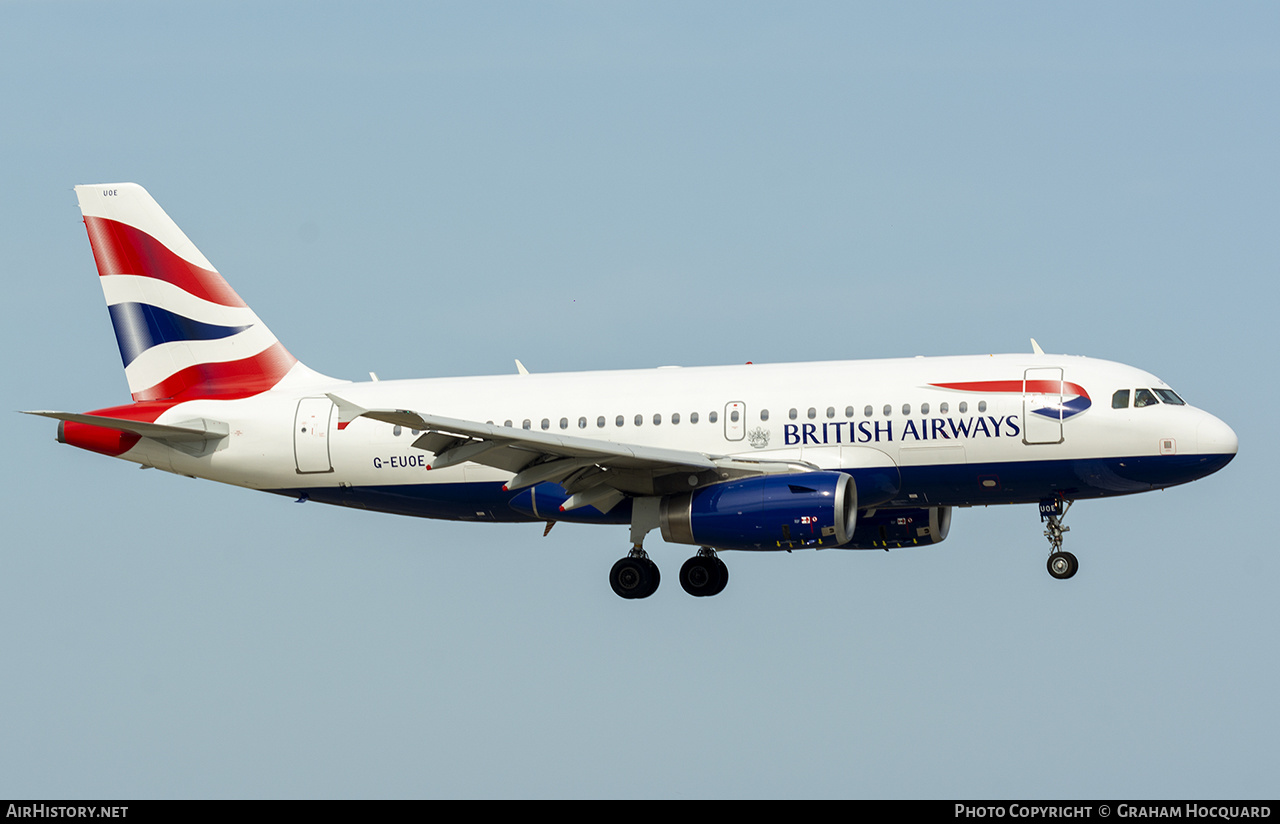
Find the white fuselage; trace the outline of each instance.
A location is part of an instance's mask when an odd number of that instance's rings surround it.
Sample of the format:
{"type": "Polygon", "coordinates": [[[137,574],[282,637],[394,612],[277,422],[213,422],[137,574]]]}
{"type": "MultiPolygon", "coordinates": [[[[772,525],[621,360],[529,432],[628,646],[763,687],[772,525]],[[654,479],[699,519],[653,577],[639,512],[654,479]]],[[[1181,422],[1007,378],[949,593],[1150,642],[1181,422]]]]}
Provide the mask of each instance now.
{"type": "MultiPolygon", "coordinates": [[[[794,461],[853,473],[879,467],[901,472],[900,487],[881,506],[960,505],[1034,501],[1048,496],[1095,497],[1167,486],[1196,478],[1196,459],[1235,454],[1235,434],[1217,418],[1192,406],[1162,404],[1113,410],[1111,400],[1117,390],[1168,388],[1156,376],[1122,364],[1074,356],[997,355],[857,361],[516,375],[348,383],[323,382],[313,372],[241,401],[199,400],[173,406],[157,420],[165,424],[203,417],[227,422],[231,435],[206,454],[191,454],[144,438],[122,457],[179,473],[257,489],[300,494],[321,490],[402,487],[429,499],[433,488],[451,488],[450,501],[469,485],[490,489],[510,479],[512,473],[474,463],[429,470],[432,454],[412,446],[418,432],[363,418],[340,430],[330,391],[367,408],[413,409],[460,419],[603,440],[765,460],[794,461]],[[1011,390],[1033,370],[1061,369],[1061,382],[1087,389],[1090,407],[1063,420],[1034,412],[1047,403],[1043,393],[1011,390]],[[1140,472],[1127,476],[1124,464],[1145,462],[1140,472]],[[940,388],[939,384],[983,384],[983,388],[940,388]]],[[[453,515],[430,507],[423,515],[506,520],[488,499],[482,507],[458,501],[453,515]]]]}

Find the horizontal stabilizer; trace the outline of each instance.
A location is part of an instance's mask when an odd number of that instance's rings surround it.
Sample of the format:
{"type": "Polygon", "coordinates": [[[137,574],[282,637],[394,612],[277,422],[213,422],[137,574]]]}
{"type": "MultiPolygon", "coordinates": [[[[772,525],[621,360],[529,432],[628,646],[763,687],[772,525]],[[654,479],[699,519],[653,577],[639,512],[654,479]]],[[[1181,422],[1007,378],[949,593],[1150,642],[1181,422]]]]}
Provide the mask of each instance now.
{"type": "Polygon", "coordinates": [[[225,437],[230,433],[226,423],[204,419],[198,419],[177,424],[161,424],[88,414],[82,414],[43,410],[41,411],[25,411],[24,414],[31,414],[69,422],[73,422],[126,432],[148,438],[176,442],[186,442],[212,440],[225,437]]]}

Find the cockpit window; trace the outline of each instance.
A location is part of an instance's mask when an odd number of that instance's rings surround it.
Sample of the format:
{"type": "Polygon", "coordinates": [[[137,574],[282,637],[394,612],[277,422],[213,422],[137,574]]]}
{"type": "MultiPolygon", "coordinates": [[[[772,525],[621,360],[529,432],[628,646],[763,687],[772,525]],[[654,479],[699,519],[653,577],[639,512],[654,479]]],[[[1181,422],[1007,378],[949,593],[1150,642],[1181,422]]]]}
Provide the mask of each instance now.
{"type": "Polygon", "coordinates": [[[1112,398],[1112,409],[1125,409],[1129,407],[1130,393],[1128,389],[1115,391],[1112,398]]]}
{"type": "Polygon", "coordinates": [[[1154,394],[1149,389],[1141,388],[1136,390],[1135,394],[1134,407],[1139,408],[1145,407],[1151,405],[1157,405],[1159,402],[1154,394]]]}
{"type": "Polygon", "coordinates": [[[1185,405],[1185,401],[1178,396],[1175,392],[1169,389],[1155,389],[1154,391],[1159,397],[1162,402],[1172,405],[1185,405]]]}

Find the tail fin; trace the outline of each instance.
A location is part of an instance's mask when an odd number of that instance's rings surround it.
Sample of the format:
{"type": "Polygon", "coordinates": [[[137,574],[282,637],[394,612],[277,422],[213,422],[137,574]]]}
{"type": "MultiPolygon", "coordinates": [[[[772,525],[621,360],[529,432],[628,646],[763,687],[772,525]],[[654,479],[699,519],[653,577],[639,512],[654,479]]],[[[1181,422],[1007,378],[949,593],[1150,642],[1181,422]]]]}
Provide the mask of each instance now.
{"type": "Polygon", "coordinates": [[[109,309],[130,391],[135,402],[245,397],[275,387],[294,367],[313,375],[290,354],[141,185],[127,183],[76,186],[76,191],[109,309]]]}

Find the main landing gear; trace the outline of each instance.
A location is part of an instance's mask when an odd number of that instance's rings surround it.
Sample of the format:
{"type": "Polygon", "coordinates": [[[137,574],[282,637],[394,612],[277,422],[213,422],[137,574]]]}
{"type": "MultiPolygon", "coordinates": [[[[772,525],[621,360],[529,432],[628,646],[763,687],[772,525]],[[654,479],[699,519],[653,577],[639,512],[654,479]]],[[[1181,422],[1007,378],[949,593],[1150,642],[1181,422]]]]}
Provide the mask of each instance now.
{"type": "Polygon", "coordinates": [[[657,590],[660,582],[660,573],[658,567],[638,544],[628,554],[613,565],[609,575],[610,584],[616,594],[623,598],[630,599],[647,598],[657,590]]]}
{"type": "Polygon", "coordinates": [[[1079,563],[1075,555],[1061,549],[1064,533],[1071,529],[1061,524],[1072,502],[1057,498],[1040,501],[1040,510],[1042,521],[1048,524],[1044,533],[1051,546],[1051,552],[1047,561],[1047,569],[1050,575],[1057,579],[1064,580],[1073,577],[1079,569],[1079,563]]]}
{"type": "Polygon", "coordinates": [[[687,560],[682,566],[679,577],[682,588],[689,594],[698,597],[712,596],[721,593],[727,584],[729,575],[727,567],[714,551],[707,547],[702,547],[695,556],[687,560]]]}
{"type": "MultiPolygon", "coordinates": [[[[657,590],[660,582],[660,571],[641,546],[636,545],[628,554],[613,565],[609,575],[610,585],[616,594],[627,599],[647,598],[657,590]]],[[[691,595],[698,597],[712,596],[721,592],[727,584],[729,576],[727,567],[714,550],[703,546],[695,556],[687,560],[682,566],[679,577],[682,588],[691,595]]]]}

